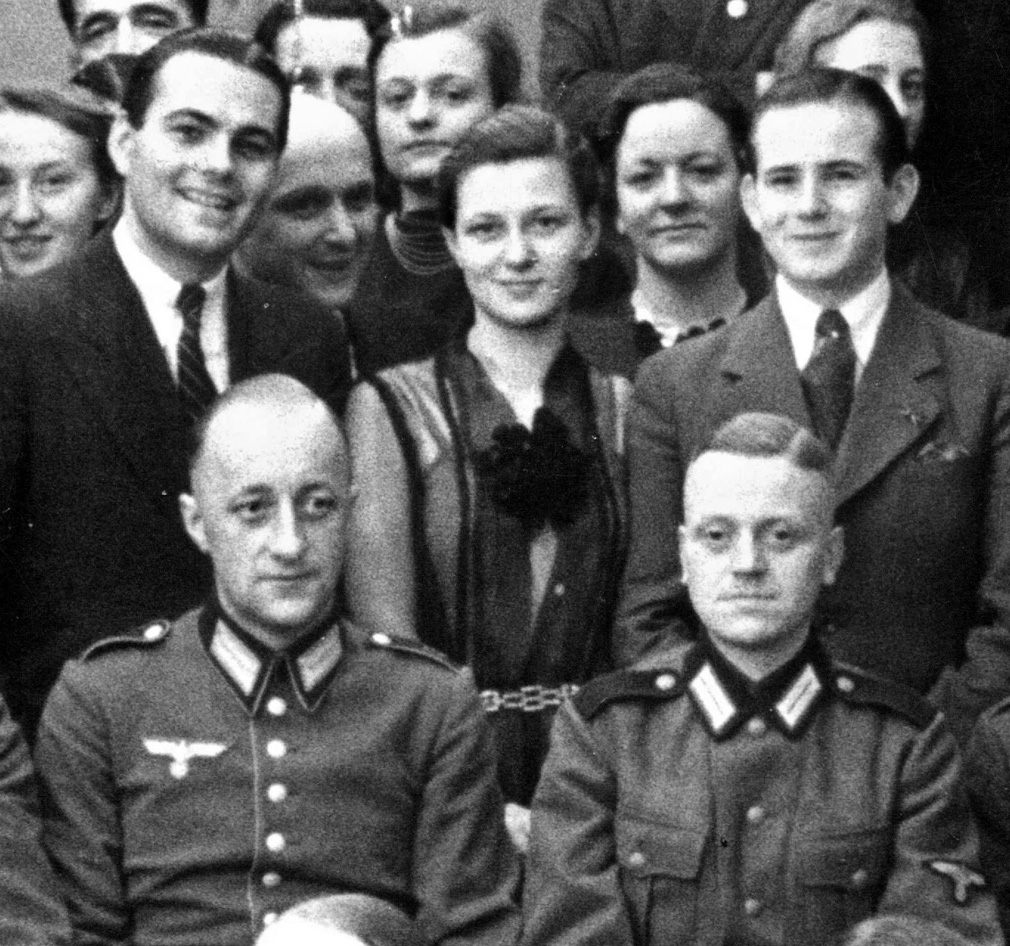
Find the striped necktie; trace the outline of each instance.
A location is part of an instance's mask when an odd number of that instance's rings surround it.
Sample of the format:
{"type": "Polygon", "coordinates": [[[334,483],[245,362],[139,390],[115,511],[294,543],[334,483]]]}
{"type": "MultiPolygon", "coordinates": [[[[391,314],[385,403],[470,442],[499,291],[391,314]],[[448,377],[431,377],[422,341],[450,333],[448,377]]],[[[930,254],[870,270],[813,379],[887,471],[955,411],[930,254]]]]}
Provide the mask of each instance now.
{"type": "Polygon", "coordinates": [[[183,329],[179,339],[177,351],[178,381],[179,396],[184,409],[193,422],[201,416],[217,395],[217,390],[208,372],[200,342],[200,325],[206,293],[200,284],[187,284],[182,287],[175,304],[183,319],[183,329]]]}
{"type": "Polygon", "coordinates": [[[802,385],[815,430],[835,450],[839,444],[851,409],[855,386],[856,356],[848,323],[837,309],[823,311],[817,320],[815,348],[810,361],[801,373],[802,385]]]}

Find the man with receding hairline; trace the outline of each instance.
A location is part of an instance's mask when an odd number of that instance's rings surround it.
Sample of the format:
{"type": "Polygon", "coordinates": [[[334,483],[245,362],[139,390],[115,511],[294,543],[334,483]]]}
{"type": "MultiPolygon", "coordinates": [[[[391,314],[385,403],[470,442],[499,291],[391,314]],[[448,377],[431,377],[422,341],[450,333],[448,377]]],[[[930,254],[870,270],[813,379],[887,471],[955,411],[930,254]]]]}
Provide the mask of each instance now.
{"type": "Polygon", "coordinates": [[[57,870],[78,939],[91,943],[134,943],[140,946],[247,946],[258,932],[299,901],[332,893],[361,892],[387,899],[414,916],[426,942],[507,946],[517,935],[515,856],[507,837],[487,726],[469,675],[423,644],[360,631],[341,619],[336,593],[345,549],[345,521],[353,496],[345,437],[326,403],[286,375],[265,375],[236,385],[221,397],[200,426],[189,491],[180,500],[185,529],[214,566],[214,591],[205,605],[179,618],[99,642],[66,666],[48,702],[39,733],[37,761],[43,799],[44,841],[57,870]]]}
{"type": "Polygon", "coordinates": [[[531,842],[526,874],[523,946],[725,946],[807,946],[834,942],[861,918],[892,913],[942,921],[972,944],[1001,944],[993,899],[978,868],[977,844],[955,746],[942,715],[908,687],[831,659],[823,648],[813,609],[821,588],[834,582],[843,558],[843,534],[833,520],[835,497],[829,449],[795,421],[776,414],[744,413],[719,426],[687,468],[679,539],[684,578],[697,619],[696,640],[652,655],[632,668],[592,680],[560,711],[533,805],[531,842]]]}

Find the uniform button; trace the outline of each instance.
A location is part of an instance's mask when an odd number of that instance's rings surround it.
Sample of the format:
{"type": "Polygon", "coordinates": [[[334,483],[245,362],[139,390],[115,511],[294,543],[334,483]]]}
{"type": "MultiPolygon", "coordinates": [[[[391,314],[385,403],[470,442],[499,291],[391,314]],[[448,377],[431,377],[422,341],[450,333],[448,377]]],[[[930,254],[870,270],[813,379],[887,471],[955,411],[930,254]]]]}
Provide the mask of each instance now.
{"type": "Polygon", "coordinates": [[[839,676],[836,681],[838,687],[840,691],[847,694],[851,694],[855,688],[855,683],[849,676],[839,676]]]}
{"type": "Polygon", "coordinates": [[[275,872],[266,872],[262,878],[262,884],[266,887],[270,888],[277,887],[281,882],[281,877],[279,873],[275,872]]]}
{"type": "Polygon", "coordinates": [[[763,735],[767,730],[767,725],[764,720],[758,717],[752,717],[747,724],[747,729],[749,733],[755,736],[763,735]]]}
{"type": "Polygon", "coordinates": [[[556,596],[564,596],[566,589],[564,584],[560,582],[555,584],[553,591],[556,596]]]}
{"type": "Polygon", "coordinates": [[[739,19],[746,15],[749,8],[747,0],[728,0],[726,9],[729,16],[734,19],[739,19]]]}
{"type": "Polygon", "coordinates": [[[275,922],[278,918],[278,914],[274,912],[270,912],[263,915],[263,925],[268,926],[275,922]]]}
{"type": "Polygon", "coordinates": [[[284,715],[287,709],[287,704],[283,698],[274,696],[268,701],[266,707],[269,714],[276,717],[284,715]]]}
{"type": "Polygon", "coordinates": [[[274,853],[279,853],[286,849],[286,841],[283,835],[279,833],[273,833],[266,836],[265,842],[267,849],[274,853]]]}
{"type": "Polygon", "coordinates": [[[270,801],[277,803],[287,800],[288,792],[286,786],[279,783],[274,783],[269,786],[267,790],[267,796],[270,801]]]}
{"type": "Polygon", "coordinates": [[[143,633],[144,639],[148,641],[155,641],[160,639],[164,634],[164,626],[160,624],[155,624],[146,628],[143,633]]]}
{"type": "Polygon", "coordinates": [[[269,756],[275,759],[281,758],[286,754],[287,748],[285,743],[281,740],[272,740],[267,743],[266,750],[269,756]]]}
{"type": "Polygon", "coordinates": [[[390,645],[392,641],[389,635],[382,632],[373,634],[371,640],[377,645],[385,647],[390,645]]]}
{"type": "Polygon", "coordinates": [[[869,880],[869,875],[867,870],[860,868],[853,873],[851,877],[851,882],[854,888],[858,890],[866,887],[869,880]]]}
{"type": "Polygon", "coordinates": [[[674,688],[677,681],[675,675],[668,673],[663,673],[658,676],[655,681],[656,688],[662,691],[668,691],[674,688]]]}
{"type": "Polygon", "coordinates": [[[766,814],[765,809],[760,806],[752,806],[747,810],[746,815],[747,820],[752,824],[759,824],[765,820],[766,814]]]}
{"type": "Polygon", "coordinates": [[[635,868],[639,868],[644,866],[646,862],[645,855],[639,851],[635,851],[628,856],[628,866],[635,868]]]}
{"type": "Polygon", "coordinates": [[[751,917],[757,917],[762,912],[763,906],[761,902],[754,898],[747,898],[744,902],[744,910],[746,914],[751,917]]]}

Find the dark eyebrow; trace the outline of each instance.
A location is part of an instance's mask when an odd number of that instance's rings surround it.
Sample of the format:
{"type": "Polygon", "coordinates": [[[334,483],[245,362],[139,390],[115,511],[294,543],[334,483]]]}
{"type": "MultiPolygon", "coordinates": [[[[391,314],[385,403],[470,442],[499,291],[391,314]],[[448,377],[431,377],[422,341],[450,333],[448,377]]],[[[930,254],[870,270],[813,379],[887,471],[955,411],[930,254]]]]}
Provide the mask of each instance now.
{"type": "Polygon", "coordinates": [[[169,121],[184,119],[192,120],[204,125],[212,126],[216,124],[214,119],[210,116],[195,108],[180,108],[166,115],[164,120],[169,121]]]}
{"type": "Polygon", "coordinates": [[[273,206],[279,210],[290,210],[309,203],[319,203],[331,201],[330,191],[325,187],[317,185],[307,185],[287,192],[279,196],[273,206]]]}

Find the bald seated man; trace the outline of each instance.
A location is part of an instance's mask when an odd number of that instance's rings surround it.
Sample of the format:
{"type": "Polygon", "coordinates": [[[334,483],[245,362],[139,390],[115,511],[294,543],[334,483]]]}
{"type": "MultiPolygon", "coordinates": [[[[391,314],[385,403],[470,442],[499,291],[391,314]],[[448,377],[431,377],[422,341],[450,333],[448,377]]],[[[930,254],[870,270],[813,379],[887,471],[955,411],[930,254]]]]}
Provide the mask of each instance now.
{"type": "Polygon", "coordinates": [[[305,291],[336,314],[347,305],[359,281],[375,237],[378,219],[371,153],[362,127],[344,107],[298,92],[292,98],[288,143],[281,159],[278,175],[260,220],[240,248],[234,263],[245,275],[305,291]]]}
{"type": "Polygon", "coordinates": [[[103,640],[66,666],[46,706],[37,747],[45,843],[61,881],[77,942],[141,946],[247,946],[286,909],[308,898],[351,891],[380,895],[414,917],[424,942],[508,946],[517,937],[517,864],[506,833],[488,731],[471,679],[439,654],[417,643],[364,634],[341,619],[336,594],[344,554],[346,518],[353,496],[345,438],[329,408],[302,384],[284,375],[264,375],[232,387],[214,404],[198,431],[189,492],[180,498],[185,528],[214,569],[214,592],[205,604],[174,622],[154,622],[136,633],[103,640]]]}

